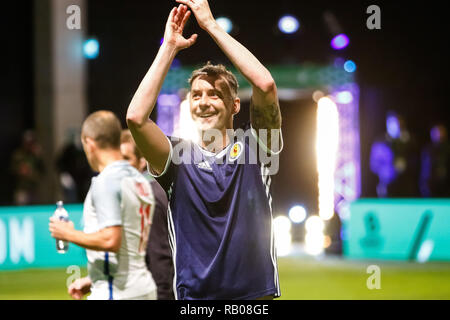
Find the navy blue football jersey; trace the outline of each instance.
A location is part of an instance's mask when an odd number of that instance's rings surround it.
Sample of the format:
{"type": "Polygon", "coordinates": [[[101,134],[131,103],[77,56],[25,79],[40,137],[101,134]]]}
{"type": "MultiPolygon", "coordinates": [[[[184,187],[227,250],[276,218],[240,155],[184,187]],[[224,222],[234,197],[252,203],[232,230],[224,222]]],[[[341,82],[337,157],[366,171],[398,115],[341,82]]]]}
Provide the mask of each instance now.
{"type": "Polygon", "coordinates": [[[177,299],[253,299],[269,295],[280,296],[277,262],[272,223],[272,201],[270,193],[271,177],[267,168],[259,159],[259,147],[254,134],[247,134],[240,137],[235,136],[227,147],[217,154],[210,153],[195,143],[183,139],[169,138],[171,145],[171,151],[165,170],[157,179],[167,193],[169,201],[168,213],[169,241],[172,249],[175,269],[174,290],[177,299]]]}

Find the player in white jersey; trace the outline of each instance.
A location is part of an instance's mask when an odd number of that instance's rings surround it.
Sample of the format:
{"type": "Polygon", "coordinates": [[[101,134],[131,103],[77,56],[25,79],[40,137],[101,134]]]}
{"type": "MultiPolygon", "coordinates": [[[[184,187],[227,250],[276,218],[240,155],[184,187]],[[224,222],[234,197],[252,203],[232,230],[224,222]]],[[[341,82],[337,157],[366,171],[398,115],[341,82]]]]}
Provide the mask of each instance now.
{"type": "Polygon", "coordinates": [[[88,299],[156,299],[156,285],[146,266],[145,257],[148,237],[154,210],[155,201],[148,180],[126,161],[122,157],[120,150],[120,142],[121,126],[119,121],[113,113],[108,111],[97,111],[88,117],[83,124],[82,133],[83,147],[89,163],[94,171],[100,172],[98,176],[94,177],[84,203],[83,215],[84,231],[75,230],[72,222],[64,222],[51,219],[50,226],[50,231],[55,238],[69,241],[87,249],[88,267],[88,277],[77,280],[69,286],[69,294],[76,299],[81,299],[85,293],[92,292],[88,299]]]}

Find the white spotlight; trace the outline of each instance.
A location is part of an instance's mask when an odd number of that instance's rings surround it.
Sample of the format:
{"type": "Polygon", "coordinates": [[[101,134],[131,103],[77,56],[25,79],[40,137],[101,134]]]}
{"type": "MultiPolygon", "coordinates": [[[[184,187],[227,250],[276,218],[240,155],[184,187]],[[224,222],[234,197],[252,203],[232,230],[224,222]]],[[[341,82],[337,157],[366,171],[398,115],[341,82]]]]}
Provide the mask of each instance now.
{"type": "Polygon", "coordinates": [[[339,92],[335,95],[337,103],[346,104],[351,103],[353,100],[353,96],[351,92],[347,91],[341,91],[343,92],[339,92]]]}
{"type": "Polygon", "coordinates": [[[298,30],[300,26],[299,22],[297,18],[291,15],[285,15],[279,19],[278,26],[281,32],[288,34],[290,34],[294,33],[298,30]]]}
{"type": "Polygon", "coordinates": [[[306,231],[305,238],[305,251],[309,254],[314,255],[318,255],[322,253],[324,249],[325,238],[323,233],[325,225],[323,220],[317,215],[314,215],[309,217],[306,221],[305,226],[306,231]]]}
{"type": "Polygon", "coordinates": [[[300,223],[304,221],[306,217],[306,211],[304,207],[299,205],[296,205],[289,210],[289,217],[293,223],[300,223]]]}
{"type": "Polygon", "coordinates": [[[198,143],[200,141],[199,137],[199,133],[194,122],[191,115],[189,101],[189,93],[186,97],[186,99],[181,102],[180,107],[179,121],[175,127],[174,134],[172,135],[188,140],[198,143]]]}
{"type": "Polygon", "coordinates": [[[311,255],[317,255],[321,254],[324,250],[324,240],[325,238],[323,234],[319,232],[315,233],[306,233],[305,238],[305,252],[311,255]]]}
{"type": "Polygon", "coordinates": [[[229,18],[225,17],[220,17],[216,19],[216,21],[221,28],[225,30],[225,32],[229,33],[231,32],[233,28],[233,24],[231,20],[229,18]]]}
{"type": "Polygon", "coordinates": [[[273,226],[274,230],[275,242],[276,247],[278,256],[286,256],[291,252],[292,248],[291,224],[291,222],[288,217],[282,216],[278,216],[273,219],[273,226]]]}
{"type": "Polygon", "coordinates": [[[324,222],[320,217],[316,215],[312,215],[307,219],[305,224],[305,228],[308,233],[322,233],[325,227],[324,222]]]}
{"type": "Polygon", "coordinates": [[[316,156],[317,160],[319,200],[319,215],[322,219],[327,220],[333,216],[334,212],[334,177],[337,154],[339,139],[339,117],[336,105],[329,97],[324,97],[318,100],[317,119],[316,156]]]}

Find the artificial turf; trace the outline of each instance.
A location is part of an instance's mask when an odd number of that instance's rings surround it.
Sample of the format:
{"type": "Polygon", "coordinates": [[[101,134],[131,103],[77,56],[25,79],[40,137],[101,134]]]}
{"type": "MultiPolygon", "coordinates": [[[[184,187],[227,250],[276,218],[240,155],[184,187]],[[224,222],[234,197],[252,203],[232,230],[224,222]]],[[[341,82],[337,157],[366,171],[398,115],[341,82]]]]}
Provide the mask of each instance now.
{"type": "MultiPolygon", "coordinates": [[[[380,261],[351,261],[340,258],[327,257],[319,260],[309,257],[282,257],[278,259],[280,285],[282,296],[279,298],[288,300],[319,299],[333,300],[366,299],[450,299],[450,262],[440,263],[436,262],[421,263],[380,261]],[[377,265],[380,269],[380,289],[368,289],[367,280],[371,275],[366,272],[369,265],[377,265]]],[[[66,283],[71,274],[67,273],[65,268],[60,269],[32,269],[16,271],[0,271],[0,300],[26,300],[31,299],[36,300],[70,299],[66,287],[66,283]]],[[[81,276],[85,276],[87,272],[84,267],[81,271],[81,276]]]]}

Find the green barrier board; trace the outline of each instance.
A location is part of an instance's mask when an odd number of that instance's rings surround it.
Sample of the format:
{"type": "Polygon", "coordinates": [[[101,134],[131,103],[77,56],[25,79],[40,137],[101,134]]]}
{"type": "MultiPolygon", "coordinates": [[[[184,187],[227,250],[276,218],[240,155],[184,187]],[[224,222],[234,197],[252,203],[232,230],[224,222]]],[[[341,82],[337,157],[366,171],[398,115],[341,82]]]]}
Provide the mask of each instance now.
{"type": "MultiPolygon", "coordinates": [[[[64,267],[72,265],[82,266],[86,266],[87,262],[85,250],[73,244],[69,244],[69,250],[64,254],[57,253],[55,239],[51,237],[48,226],[49,224],[49,219],[52,215],[57,205],[44,205],[42,206],[0,207],[0,270],[4,270],[47,267],[64,267]]],[[[74,224],[76,229],[82,230],[82,204],[64,206],[69,213],[69,217],[74,224]]]]}
{"type": "Polygon", "coordinates": [[[450,199],[361,199],[352,203],[350,207],[350,218],[343,222],[343,245],[344,255],[349,258],[364,259],[383,259],[421,261],[433,260],[438,261],[450,260],[450,199]]]}

